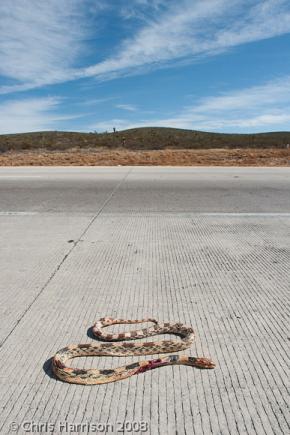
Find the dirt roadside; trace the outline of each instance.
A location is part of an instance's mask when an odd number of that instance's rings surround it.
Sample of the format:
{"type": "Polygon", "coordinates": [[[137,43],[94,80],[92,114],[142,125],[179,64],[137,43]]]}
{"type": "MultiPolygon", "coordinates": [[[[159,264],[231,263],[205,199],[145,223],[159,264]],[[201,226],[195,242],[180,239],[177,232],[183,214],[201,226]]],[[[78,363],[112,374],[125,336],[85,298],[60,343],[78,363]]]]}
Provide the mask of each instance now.
{"type": "Polygon", "coordinates": [[[50,151],[42,149],[30,151],[10,151],[0,154],[0,166],[90,166],[145,165],[178,166],[209,166],[213,165],[222,166],[290,166],[290,149],[281,148],[265,149],[215,149],[199,150],[177,149],[153,150],[148,151],[119,149],[110,150],[106,148],[92,149],[84,149],[74,148],[66,151],[50,151]]]}

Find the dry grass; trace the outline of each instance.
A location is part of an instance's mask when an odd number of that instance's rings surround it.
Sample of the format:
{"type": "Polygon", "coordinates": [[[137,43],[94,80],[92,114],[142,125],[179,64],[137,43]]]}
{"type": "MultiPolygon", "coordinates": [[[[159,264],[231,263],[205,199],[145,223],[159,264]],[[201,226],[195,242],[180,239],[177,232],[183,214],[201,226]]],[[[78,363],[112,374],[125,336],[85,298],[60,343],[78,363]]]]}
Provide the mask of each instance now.
{"type": "Polygon", "coordinates": [[[86,149],[100,149],[104,148],[116,150],[120,148],[134,151],[139,150],[147,151],[152,150],[157,150],[178,149],[182,150],[189,149],[223,149],[252,148],[256,149],[275,148],[283,148],[290,143],[290,132],[276,132],[253,134],[229,134],[215,133],[169,128],[148,127],[146,128],[137,128],[114,133],[100,134],[88,133],[55,131],[0,135],[0,152],[27,150],[35,150],[42,148],[51,151],[65,151],[73,148],[86,149]]]}
{"type": "Polygon", "coordinates": [[[63,151],[50,151],[41,149],[30,151],[10,151],[0,154],[0,166],[70,166],[94,166],[101,165],[106,166],[129,165],[193,166],[200,165],[235,166],[290,166],[290,149],[281,149],[277,148],[267,149],[254,149],[250,148],[240,149],[215,149],[199,150],[177,149],[151,150],[152,151],[117,149],[112,150],[105,148],[97,149],[81,149],[76,148],[63,151]]]}

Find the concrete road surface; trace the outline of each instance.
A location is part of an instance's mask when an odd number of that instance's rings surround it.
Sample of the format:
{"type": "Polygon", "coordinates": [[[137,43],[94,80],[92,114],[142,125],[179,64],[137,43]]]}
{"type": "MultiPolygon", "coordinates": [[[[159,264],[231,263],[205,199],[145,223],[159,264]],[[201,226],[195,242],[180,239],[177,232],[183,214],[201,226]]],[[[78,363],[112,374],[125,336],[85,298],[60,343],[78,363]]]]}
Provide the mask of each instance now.
{"type": "MultiPolygon", "coordinates": [[[[93,167],[87,168],[0,168],[0,342],[1,433],[73,433],[228,434],[285,434],[289,432],[286,417],[287,312],[286,308],[290,283],[290,168],[194,168],[93,167]],[[194,327],[197,339],[187,354],[211,357],[217,364],[216,370],[204,371],[183,366],[164,367],[123,381],[101,386],[80,386],[63,383],[52,377],[49,358],[59,349],[69,344],[91,342],[90,327],[96,319],[105,315],[127,318],[157,317],[161,321],[179,321],[194,327]]],[[[72,366],[112,368],[143,358],[92,358],[74,360],[72,366]]]]}

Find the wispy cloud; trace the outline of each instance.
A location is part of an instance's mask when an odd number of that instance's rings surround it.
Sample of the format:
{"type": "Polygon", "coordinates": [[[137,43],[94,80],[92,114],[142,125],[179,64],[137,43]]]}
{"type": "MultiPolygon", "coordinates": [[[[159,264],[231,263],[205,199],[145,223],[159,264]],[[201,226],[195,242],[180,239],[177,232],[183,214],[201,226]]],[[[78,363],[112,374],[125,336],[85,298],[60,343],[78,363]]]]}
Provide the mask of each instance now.
{"type": "Polygon", "coordinates": [[[290,32],[290,6],[288,0],[246,0],[241,4],[241,0],[198,0],[194,2],[186,0],[177,5],[176,3],[159,18],[153,20],[139,31],[134,37],[124,41],[118,50],[118,54],[84,70],[83,74],[89,76],[110,77],[125,74],[149,65],[153,68],[162,64],[167,64],[171,61],[186,58],[195,59],[199,56],[214,55],[238,45],[269,38],[290,32]]]}
{"type": "Polygon", "coordinates": [[[244,131],[252,131],[262,129],[271,130],[283,125],[290,119],[290,104],[289,100],[290,76],[286,76],[278,80],[240,90],[232,91],[228,93],[211,97],[201,99],[195,106],[184,108],[175,118],[161,121],[163,125],[173,125],[185,128],[194,128],[203,130],[244,131]]]}
{"type": "Polygon", "coordinates": [[[129,104],[116,104],[115,107],[119,109],[127,111],[136,112],[138,110],[136,106],[129,104]]]}
{"type": "MultiPolygon", "coordinates": [[[[193,61],[205,56],[213,56],[239,45],[273,37],[290,32],[290,7],[289,0],[208,0],[181,0],[181,2],[156,0],[152,2],[145,0],[133,0],[131,10],[144,10],[146,18],[132,37],[124,40],[112,50],[117,54],[109,56],[99,63],[85,67],[78,67],[81,57],[81,48],[85,48],[83,40],[87,32],[88,20],[87,6],[95,5],[93,13],[96,14],[104,3],[100,1],[58,0],[15,0],[11,2],[0,2],[1,23],[0,50],[1,60],[0,73],[13,81],[0,88],[0,93],[5,93],[30,89],[44,85],[94,76],[100,80],[112,79],[120,76],[148,70],[185,60],[193,61]]],[[[128,2],[120,1],[120,14],[128,2]]],[[[108,7],[113,7],[113,3],[108,0],[108,7]]]]}
{"type": "Polygon", "coordinates": [[[78,103],[79,104],[83,106],[94,106],[106,103],[113,100],[116,100],[117,97],[115,97],[111,96],[113,97],[96,98],[92,98],[84,100],[78,103]]]}
{"type": "Polygon", "coordinates": [[[136,121],[117,120],[107,121],[98,124],[95,128],[102,129],[106,128],[114,122],[119,128],[131,128],[139,126],[151,126],[170,127],[211,131],[245,132],[258,131],[262,130],[267,131],[276,130],[284,127],[286,123],[290,123],[290,103],[289,99],[290,79],[290,75],[262,85],[234,91],[220,95],[199,99],[194,105],[185,107],[173,116],[169,117],[151,119],[136,121]]]}
{"type": "Polygon", "coordinates": [[[85,7],[77,0],[52,0],[48,1],[40,0],[15,0],[11,2],[0,2],[1,25],[0,30],[0,74],[14,81],[9,85],[5,86],[4,91],[19,90],[25,90],[45,84],[64,81],[74,74],[72,68],[78,60],[84,45],[82,41],[87,32],[84,19],[85,7]]]}
{"type": "Polygon", "coordinates": [[[173,4],[175,0],[131,0],[130,2],[122,0],[120,2],[120,7],[119,12],[122,17],[128,20],[132,19],[134,20],[138,19],[142,21],[148,22],[152,16],[156,13],[161,13],[173,4]]]}
{"type": "Polygon", "coordinates": [[[49,97],[45,98],[29,98],[18,100],[10,100],[0,103],[0,111],[1,115],[0,120],[0,134],[4,134],[37,131],[55,129],[60,121],[78,118],[84,115],[61,115],[57,114],[57,109],[62,100],[56,97],[49,97]]]}

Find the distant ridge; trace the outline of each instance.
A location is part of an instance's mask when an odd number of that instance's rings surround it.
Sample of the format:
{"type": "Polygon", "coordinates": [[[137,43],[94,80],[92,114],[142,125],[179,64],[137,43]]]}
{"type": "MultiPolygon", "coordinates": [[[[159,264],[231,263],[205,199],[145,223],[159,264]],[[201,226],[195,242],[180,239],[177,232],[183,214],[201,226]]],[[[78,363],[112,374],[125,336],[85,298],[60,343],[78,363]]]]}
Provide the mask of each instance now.
{"type": "Polygon", "coordinates": [[[199,149],[222,148],[283,148],[290,144],[290,132],[280,132],[249,134],[234,134],[214,133],[191,130],[157,127],[146,127],[144,128],[137,128],[109,133],[90,133],[50,131],[16,134],[0,135],[0,152],[4,152],[10,150],[46,149],[51,150],[63,150],[77,147],[84,148],[94,148],[105,147],[114,149],[117,148],[123,148],[137,150],[158,150],[167,148],[176,149],[199,149]]]}

